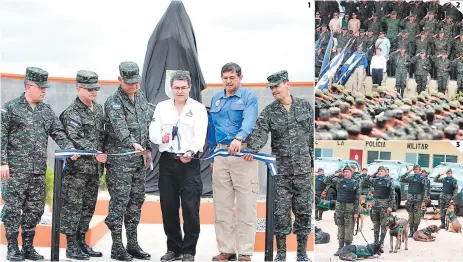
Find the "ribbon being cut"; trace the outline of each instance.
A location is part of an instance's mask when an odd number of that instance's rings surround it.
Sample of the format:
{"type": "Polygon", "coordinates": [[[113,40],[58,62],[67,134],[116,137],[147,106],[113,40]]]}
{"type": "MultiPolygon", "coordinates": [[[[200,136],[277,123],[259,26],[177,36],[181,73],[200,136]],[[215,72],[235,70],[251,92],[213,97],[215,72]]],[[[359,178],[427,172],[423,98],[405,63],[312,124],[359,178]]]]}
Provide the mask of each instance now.
{"type": "MultiPolygon", "coordinates": [[[[262,162],[266,164],[270,171],[273,176],[277,175],[276,156],[274,155],[259,153],[255,153],[247,151],[242,151],[233,155],[229,154],[227,149],[220,149],[205,158],[199,158],[199,160],[208,160],[218,156],[225,157],[241,157],[245,155],[245,154],[249,154],[253,155],[254,159],[262,162]]],[[[89,150],[81,150],[72,149],[68,150],[55,150],[55,158],[63,160],[63,173],[66,168],[66,162],[67,158],[77,154],[80,155],[96,155],[105,154],[101,152],[89,150]]],[[[141,151],[133,151],[129,152],[116,154],[107,154],[109,156],[119,156],[135,154],[140,153],[144,153],[141,151]]],[[[153,168],[151,164],[151,169],[153,168]]],[[[181,155],[177,155],[180,157],[181,155]]]]}

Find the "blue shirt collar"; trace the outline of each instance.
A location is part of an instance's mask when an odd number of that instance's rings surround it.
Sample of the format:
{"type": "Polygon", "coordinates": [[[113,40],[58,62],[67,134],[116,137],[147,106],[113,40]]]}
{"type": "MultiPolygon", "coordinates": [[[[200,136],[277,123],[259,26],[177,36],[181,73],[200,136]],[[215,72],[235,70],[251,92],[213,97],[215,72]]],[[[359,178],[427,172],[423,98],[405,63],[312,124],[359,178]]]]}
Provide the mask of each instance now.
{"type": "MultiPolygon", "coordinates": [[[[241,98],[244,92],[244,88],[240,85],[238,89],[235,92],[232,97],[235,96],[239,97],[240,98],[241,98]]],[[[223,94],[222,98],[227,98],[226,91],[224,87],[223,94]]]]}

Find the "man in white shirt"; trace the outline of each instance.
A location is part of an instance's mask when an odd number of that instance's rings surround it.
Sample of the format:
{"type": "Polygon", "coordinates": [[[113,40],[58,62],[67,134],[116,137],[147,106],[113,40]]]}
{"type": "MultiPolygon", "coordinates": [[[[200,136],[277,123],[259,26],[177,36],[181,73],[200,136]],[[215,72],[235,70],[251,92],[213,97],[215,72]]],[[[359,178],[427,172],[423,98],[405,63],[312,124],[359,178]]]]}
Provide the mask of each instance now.
{"type": "Polygon", "coordinates": [[[385,57],[381,54],[381,50],[380,48],[376,48],[376,55],[372,57],[370,65],[370,73],[372,76],[373,84],[381,85],[382,80],[383,76],[383,73],[385,73],[387,69],[387,61],[385,57]]]}
{"type": "Polygon", "coordinates": [[[149,128],[150,139],[154,144],[158,144],[161,154],[159,162],[160,176],[159,180],[160,200],[164,229],[167,239],[168,252],[161,257],[161,261],[172,261],[182,259],[182,261],[194,261],[197,243],[200,231],[199,210],[202,191],[202,185],[200,167],[200,161],[198,157],[198,152],[202,152],[207,133],[208,117],[205,106],[189,97],[191,86],[191,79],[188,72],[178,71],[172,75],[170,82],[173,98],[159,103],[156,107],[152,122],[149,128]],[[179,215],[180,199],[181,203],[184,225],[184,238],[182,238],[179,215]]]}
{"type": "Polygon", "coordinates": [[[381,49],[381,53],[387,60],[389,57],[390,49],[391,45],[389,39],[385,37],[384,32],[380,32],[379,37],[376,42],[375,45],[376,48],[380,48],[381,49]]]}

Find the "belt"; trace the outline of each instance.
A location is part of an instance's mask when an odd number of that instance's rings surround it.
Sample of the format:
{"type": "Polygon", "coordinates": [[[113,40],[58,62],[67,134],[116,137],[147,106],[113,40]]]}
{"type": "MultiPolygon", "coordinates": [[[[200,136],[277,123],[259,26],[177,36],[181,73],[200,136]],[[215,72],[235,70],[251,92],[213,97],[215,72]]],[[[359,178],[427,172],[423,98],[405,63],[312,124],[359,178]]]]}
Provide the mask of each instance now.
{"type": "MultiPolygon", "coordinates": [[[[180,154],[184,154],[182,153],[176,153],[166,152],[167,151],[161,153],[171,158],[178,159],[179,159],[179,156],[176,155],[180,154]]],[[[196,158],[200,157],[199,156],[199,153],[196,154],[191,157],[196,158]]]]}

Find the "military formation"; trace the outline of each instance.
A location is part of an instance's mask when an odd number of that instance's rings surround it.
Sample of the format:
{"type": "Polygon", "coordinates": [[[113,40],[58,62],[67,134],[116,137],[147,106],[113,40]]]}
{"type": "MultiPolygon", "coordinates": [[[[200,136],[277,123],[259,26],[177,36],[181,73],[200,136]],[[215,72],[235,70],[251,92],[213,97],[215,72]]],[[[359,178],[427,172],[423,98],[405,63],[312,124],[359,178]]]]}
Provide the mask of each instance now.
{"type": "MultiPolygon", "coordinates": [[[[25,92],[18,98],[8,102],[1,108],[1,159],[2,197],[5,203],[1,217],[5,226],[8,245],[7,259],[13,261],[45,259],[34,248],[33,243],[36,227],[43,214],[45,203],[45,178],[48,138],[52,138],[62,149],[88,150],[99,153],[93,156],[74,154],[68,162],[63,178],[62,207],[60,231],[67,237],[66,257],[79,260],[87,260],[93,257],[102,257],[103,253],[92,249],[86,242],[85,236],[96,207],[100,177],[106,169],[106,181],[110,197],[109,210],[105,222],[111,232],[112,242],[110,258],[121,261],[131,261],[135,259],[150,260],[152,256],[141,249],[137,229],[140,222],[141,209],[145,199],[145,182],[146,170],[151,164],[151,146],[148,129],[152,120],[147,101],[140,89],[140,78],[138,64],[123,61],[119,66],[119,88],[101,105],[95,101],[100,87],[97,73],[86,70],[78,70],[76,78],[77,99],[57,117],[49,105],[43,102],[47,89],[51,86],[48,82],[48,72],[39,68],[27,67],[25,77],[25,92]],[[21,225],[23,244],[19,251],[18,234],[21,225]],[[127,244],[123,244],[122,229],[124,225],[127,244]]],[[[270,132],[272,152],[277,156],[278,175],[276,179],[276,230],[278,251],[276,261],[286,260],[286,236],[292,232],[296,233],[298,244],[297,253],[298,261],[309,261],[306,251],[308,236],[311,231],[311,205],[313,198],[311,169],[313,165],[314,130],[313,109],[307,101],[290,95],[288,71],[280,71],[268,77],[269,87],[276,100],[265,108],[259,116],[254,116],[258,123],[249,125],[251,133],[241,139],[248,147],[242,149],[257,153],[264,147],[270,132]],[[297,215],[293,226],[290,215],[291,210],[297,215]]],[[[239,261],[250,261],[253,249],[248,253],[239,254],[239,261]]],[[[194,261],[194,255],[183,255],[182,261],[194,261]]],[[[250,162],[254,161],[252,154],[246,154],[243,159],[250,162]]],[[[221,251],[220,257],[233,255],[221,251]]],[[[251,193],[257,194],[257,187],[251,193]]],[[[163,257],[169,256],[170,249],[163,257]]]]}
{"type": "Polygon", "coordinates": [[[369,92],[364,95],[358,92],[354,93],[345,90],[343,86],[334,85],[328,90],[316,90],[315,113],[316,139],[325,140],[440,140],[444,139],[457,140],[463,138],[463,98],[447,99],[443,93],[434,92],[430,94],[425,91],[421,92],[418,97],[402,98],[398,92],[387,90],[383,87],[378,87],[376,92],[369,92]]]}

